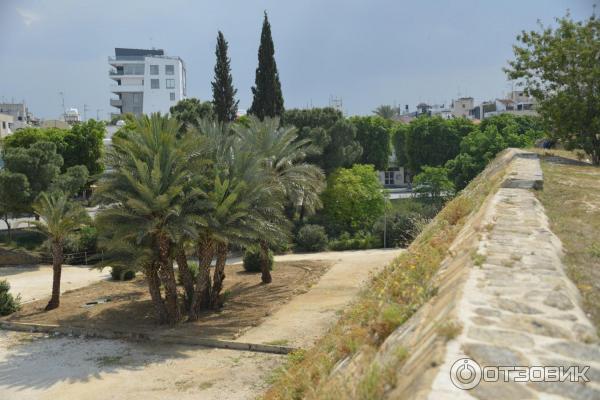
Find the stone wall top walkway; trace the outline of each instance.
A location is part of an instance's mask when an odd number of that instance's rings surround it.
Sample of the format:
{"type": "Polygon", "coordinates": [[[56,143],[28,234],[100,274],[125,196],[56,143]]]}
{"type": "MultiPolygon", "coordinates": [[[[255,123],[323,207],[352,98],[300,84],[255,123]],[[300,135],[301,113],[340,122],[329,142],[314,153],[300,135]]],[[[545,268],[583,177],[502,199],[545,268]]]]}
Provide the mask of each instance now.
{"type": "Polygon", "coordinates": [[[600,399],[600,349],[594,327],[581,309],[578,291],[565,274],[560,240],[551,232],[543,207],[530,189],[541,189],[543,181],[539,160],[534,153],[520,155],[513,160],[504,183],[491,200],[485,214],[479,241],[473,253],[473,262],[461,292],[461,298],[453,314],[462,332],[446,344],[445,354],[426,397],[430,399],[564,399],[600,399]],[[451,366],[458,360],[466,357],[474,360],[481,366],[589,366],[587,373],[590,382],[517,382],[513,381],[493,383],[483,381],[470,391],[457,388],[450,379],[451,366]]]}

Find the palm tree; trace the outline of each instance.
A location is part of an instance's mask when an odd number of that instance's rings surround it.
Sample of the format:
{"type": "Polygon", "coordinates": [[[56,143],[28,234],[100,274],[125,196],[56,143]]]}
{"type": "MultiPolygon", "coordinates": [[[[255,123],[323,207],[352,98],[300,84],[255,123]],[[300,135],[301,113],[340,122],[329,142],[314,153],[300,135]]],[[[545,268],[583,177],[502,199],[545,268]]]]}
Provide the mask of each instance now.
{"type": "MultiPolygon", "coordinates": [[[[179,125],[175,119],[153,113],[150,117],[143,116],[136,120],[134,131],[113,139],[113,144],[106,157],[107,170],[100,180],[95,196],[97,201],[108,206],[97,215],[97,223],[103,237],[108,238],[104,244],[118,249],[136,247],[145,249],[143,258],[137,264],[145,273],[153,303],[160,322],[174,324],[181,319],[173,261],[177,248],[178,239],[186,235],[193,236],[201,218],[191,214],[188,206],[204,194],[194,185],[197,179],[193,174],[195,164],[202,162],[205,151],[205,141],[199,136],[184,134],[178,139],[179,125]],[[164,287],[164,299],[160,286],[164,287]]],[[[119,262],[119,252],[115,254],[115,261],[119,262]]],[[[122,250],[121,255],[128,254],[122,250]]]]}
{"type": "Polygon", "coordinates": [[[247,151],[259,158],[262,167],[272,188],[270,193],[280,192],[283,196],[262,196],[256,205],[256,210],[261,216],[263,223],[258,226],[265,230],[261,235],[260,246],[262,259],[261,266],[263,283],[270,283],[272,279],[269,269],[268,260],[269,247],[276,243],[286,231],[289,235],[289,220],[280,216],[286,202],[291,205],[293,209],[298,209],[300,218],[313,212],[321,206],[320,194],[325,187],[324,175],[321,169],[314,165],[305,162],[306,156],[313,150],[309,139],[298,139],[296,127],[280,127],[278,118],[266,118],[262,121],[252,116],[246,126],[238,125],[234,128],[236,133],[247,151]]]}
{"type": "Polygon", "coordinates": [[[47,237],[51,248],[53,263],[53,281],[51,298],[45,309],[47,311],[59,307],[60,301],[60,292],[61,274],[63,259],[63,248],[66,237],[75,231],[81,226],[87,215],[84,209],[79,204],[70,202],[67,196],[61,192],[55,192],[51,193],[41,192],[33,205],[34,212],[39,216],[40,220],[33,222],[35,229],[47,237]]]}
{"type": "Polygon", "coordinates": [[[373,110],[373,114],[377,115],[385,119],[393,119],[399,116],[399,108],[388,105],[382,105],[373,110]]]}

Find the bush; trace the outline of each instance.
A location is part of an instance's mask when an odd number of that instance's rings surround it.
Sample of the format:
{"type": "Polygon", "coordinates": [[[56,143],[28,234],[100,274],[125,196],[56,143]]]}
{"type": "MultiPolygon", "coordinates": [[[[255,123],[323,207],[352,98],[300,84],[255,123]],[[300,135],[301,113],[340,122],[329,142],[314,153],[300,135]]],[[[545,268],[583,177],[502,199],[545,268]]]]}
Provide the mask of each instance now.
{"type": "Polygon", "coordinates": [[[10,283],[6,280],[0,280],[0,316],[5,316],[10,314],[20,309],[20,297],[18,294],[15,299],[15,297],[9,292],[10,288],[10,283]]]}
{"type": "Polygon", "coordinates": [[[121,266],[112,266],[111,269],[111,276],[114,280],[119,281],[123,281],[132,280],[135,276],[135,271],[131,269],[121,266]]]}
{"type": "Polygon", "coordinates": [[[333,240],[329,242],[329,247],[334,250],[353,250],[377,248],[382,247],[382,243],[377,237],[370,233],[360,231],[353,236],[346,232],[342,233],[338,238],[333,240]]]}
{"type": "MultiPolygon", "coordinates": [[[[257,249],[247,249],[244,255],[243,261],[243,265],[244,269],[248,272],[261,272],[261,260],[260,251],[257,249]]],[[[271,250],[269,250],[268,255],[269,265],[269,269],[272,270],[274,261],[273,254],[271,250]]]]}
{"type": "Polygon", "coordinates": [[[296,236],[296,245],[300,250],[316,252],[325,250],[327,246],[328,238],[324,228],[319,225],[314,225],[308,224],[300,228],[296,236]]]}
{"type": "Polygon", "coordinates": [[[408,212],[392,211],[388,216],[379,220],[374,227],[374,233],[379,239],[383,245],[384,231],[386,238],[386,247],[407,247],[420,232],[422,228],[429,222],[429,219],[418,213],[414,212],[408,212]]]}

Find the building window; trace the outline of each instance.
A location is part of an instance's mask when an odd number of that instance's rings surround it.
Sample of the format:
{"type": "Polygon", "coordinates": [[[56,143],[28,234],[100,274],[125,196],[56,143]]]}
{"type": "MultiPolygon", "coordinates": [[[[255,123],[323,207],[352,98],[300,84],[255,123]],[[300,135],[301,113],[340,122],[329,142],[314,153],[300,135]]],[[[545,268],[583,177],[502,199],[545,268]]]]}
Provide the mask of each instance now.
{"type": "MultiPolygon", "coordinates": [[[[2,129],[6,129],[6,122],[4,121],[2,121],[2,129]]],[[[173,94],[174,96],[174,93],[173,94]]]]}
{"type": "Polygon", "coordinates": [[[175,94],[174,92],[170,92],[170,99],[171,101],[175,101],[175,94]]]}
{"type": "Polygon", "coordinates": [[[175,87],[175,80],[173,79],[166,79],[166,88],[169,89],[174,89],[175,87]]]}
{"type": "Polygon", "coordinates": [[[159,89],[159,79],[151,79],[151,89],[159,89]]]}
{"type": "Polygon", "coordinates": [[[159,66],[157,65],[150,65],[150,75],[158,75],[159,73],[159,66]]]}
{"type": "Polygon", "coordinates": [[[384,174],[384,184],[387,185],[394,185],[395,181],[394,179],[395,173],[394,171],[385,171],[384,174]]]}
{"type": "Polygon", "coordinates": [[[174,75],[174,65],[165,65],[165,74],[168,75],[174,75]]]}

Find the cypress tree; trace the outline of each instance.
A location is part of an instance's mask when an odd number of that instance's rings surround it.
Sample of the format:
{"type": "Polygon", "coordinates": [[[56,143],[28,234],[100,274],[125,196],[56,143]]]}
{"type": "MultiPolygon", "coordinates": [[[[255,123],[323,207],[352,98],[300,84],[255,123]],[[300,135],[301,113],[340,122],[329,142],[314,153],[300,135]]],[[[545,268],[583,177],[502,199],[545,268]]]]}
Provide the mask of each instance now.
{"type": "Polygon", "coordinates": [[[217,119],[222,122],[230,122],[236,119],[238,103],[235,99],[237,91],[233,86],[233,81],[230,68],[230,60],[227,54],[228,44],[220,30],[218,33],[215,53],[216,57],[216,63],[214,69],[214,80],[212,84],[214,112],[217,119]]]}
{"type": "Polygon", "coordinates": [[[284,109],[284,105],[279,77],[274,56],[274,46],[271,34],[271,29],[267,14],[265,11],[261,37],[261,41],[258,53],[258,67],[256,71],[255,85],[252,89],[253,96],[253,102],[248,112],[256,116],[262,120],[266,117],[271,117],[282,116],[284,109]]]}

